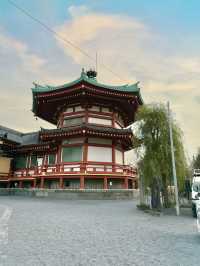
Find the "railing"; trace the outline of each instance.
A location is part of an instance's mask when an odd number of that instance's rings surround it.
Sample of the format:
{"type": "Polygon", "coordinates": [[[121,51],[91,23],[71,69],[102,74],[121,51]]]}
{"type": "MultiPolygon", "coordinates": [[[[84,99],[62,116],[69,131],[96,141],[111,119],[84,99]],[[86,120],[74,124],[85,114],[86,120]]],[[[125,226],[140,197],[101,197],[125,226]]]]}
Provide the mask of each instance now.
{"type": "Polygon", "coordinates": [[[4,174],[0,173],[0,181],[4,181],[5,180],[6,182],[7,178],[8,180],[9,174],[4,174]]]}
{"type": "Polygon", "coordinates": [[[80,162],[78,163],[65,163],[53,165],[45,165],[36,167],[29,169],[21,169],[14,172],[13,175],[15,177],[30,177],[38,175],[45,176],[52,176],[58,174],[65,174],[63,175],[72,174],[103,174],[107,174],[107,175],[111,174],[122,175],[131,176],[135,177],[137,173],[136,169],[127,165],[121,165],[115,164],[117,165],[110,164],[84,163],[80,162]]]}

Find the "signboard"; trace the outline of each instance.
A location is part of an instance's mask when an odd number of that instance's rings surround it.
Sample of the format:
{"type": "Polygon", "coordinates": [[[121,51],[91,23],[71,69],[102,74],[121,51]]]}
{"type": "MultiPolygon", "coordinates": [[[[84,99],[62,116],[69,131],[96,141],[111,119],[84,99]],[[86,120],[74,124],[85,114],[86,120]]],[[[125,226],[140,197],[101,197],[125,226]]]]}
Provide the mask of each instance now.
{"type": "Polygon", "coordinates": [[[10,170],[10,168],[11,158],[1,157],[0,158],[0,174],[8,174],[10,170]]]}

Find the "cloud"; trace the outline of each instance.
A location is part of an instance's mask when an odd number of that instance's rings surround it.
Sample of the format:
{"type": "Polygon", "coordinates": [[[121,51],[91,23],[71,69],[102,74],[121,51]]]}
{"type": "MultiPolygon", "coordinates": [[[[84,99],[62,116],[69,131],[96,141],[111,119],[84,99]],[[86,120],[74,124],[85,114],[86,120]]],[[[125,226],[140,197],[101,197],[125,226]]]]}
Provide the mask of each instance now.
{"type": "MultiPolygon", "coordinates": [[[[199,144],[199,137],[200,125],[197,123],[199,110],[199,102],[193,99],[198,99],[199,95],[200,79],[199,80],[200,59],[189,54],[185,55],[184,51],[178,50],[176,46],[170,46],[170,39],[166,43],[166,38],[160,33],[137,20],[123,15],[102,14],[93,12],[86,8],[73,6],[68,9],[71,15],[71,19],[66,21],[55,29],[62,36],[69,39],[93,57],[94,57],[97,50],[99,63],[98,74],[98,79],[108,83],[121,83],[121,80],[113,76],[102,67],[101,63],[109,66],[115,72],[119,73],[120,78],[133,82],[139,80],[141,81],[141,92],[146,102],[160,101],[165,102],[170,101],[178,122],[183,129],[186,142],[186,147],[189,151],[190,155],[195,152],[199,144]],[[76,12],[81,11],[81,16],[75,16],[76,12]]],[[[71,57],[74,62],[83,66],[89,67],[94,66],[94,62],[89,60],[75,49],[65,46],[61,41],[57,39],[58,46],[63,50],[66,55],[71,57]]]]}
{"type": "Polygon", "coordinates": [[[37,75],[38,79],[42,75],[49,75],[44,71],[46,64],[46,60],[37,55],[31,51],[30,47],[25,43],[9,35],[4,31],[0,29],[0,95],[1,93],[0,100],[0,124],[5,126],[24,131],[32,131],[39,127],[39,125],[35,120],[31,111],[32,103],[31,88],[32,82],[37,75]]]}
{"type": "Polygon", "coordinates": [[[200,58],[196,57],[185,57],[181,58],[178,58],[174,60],[174,64],[178,67],[184,71],[186,71],[188,73],[198,74],[200,73],[199,68],[200,70],[200,58]]]}
{"type": "Polygon", "coordinates": [[[84,15],[89,12],[89,11],[88,7],[83,5],[78,6],[70,5],[72,6],[68,7],[68,13],[73,17],[79,17],[83,15],[84,15]]]}
{"type": "Polygon", "coordinates": [[[0,54],[2,59],[5,58],[9,58],[9,60],[13,60],[13,64],[14,63],[18,62],[21,67],[22,67],[28,71],[32,72],[39,71],[40,68],[44,66],[46,61],[42,58],[30,52],[26,44],[15,39],[7,35],[2,31],[0,31],[0,54]]]}
{"type": "MultiPolygon", "coordinates": [[[[120,55],[118,52],[121,45],[123,49],[125,45],[130,46],[132,45],[126,41],[130,39],[129,35],[135,37],[135,48],[136,46],[137,38],[136,36],[139,35],[141,39],[145,39],[148,32],[145,28],[143,24],[137,21],[134,21],[128,17],[115,15],[108,15],[92,13],[87,9],[87,14],[80,16],[72,16],[71,20],[68,20],[63,24],[57,27],[56,28],[57,33],[64,38],[68,39],[72,42],[77,46],[82,47],[91,57],[95,58],[96,51],[100,52],[99,53],[99,59],[100,65],[105,58],[105,63],[111,59],[118,57],[120,62],[120,55]]],[[[59,47],[61,47],[67,56],[71,56],[75,63],[82,65],[94,65],[93,61],[89,60],[81,53],[78,50],[66,45],[61,39],[57,39],[59,47]]],[[[72,6],[67,10],[71,12],[72,6]]],[[[122,51],[122,55],[123,55],[125,51],[122,51]]],[[[73,5],[73,12],[75,8],[73,5]]],[[[78,7],[76,9],[80,9],[78,7]]]]}
{"type": "MultiPolygon", "coordinates": [[[[176,119],[183,129],[186,148],[192,157],[199,145],[199,134],[200,130],[199,117],[200,92],[199,94],[200,80],[199,76],[200,62],[199,57],[184,51],[181,47],[177,48],[173,41],[169,40],[155,29],[134,18],[119,14],[105,14],[91,11],[87,6],[73,6],[68,7],[69,18],[61,24],[55,27],[57,33],[80,47],[92,57],[98,52],[98,80],[105,83],[120,84],[130,82],[140,81],[141,90],[144,100],[148,103],[158,101],[165,102],[170,101],[176,119]],[[112,74],[101,65],[106,65],[118,74],[118,78],[112,74]]],[[[0,62],[1,66],[0,70],[1,98],[1,106],[0,119],[6,126],[18,129],[34,130],[40,126],[48,127],[42,122],[33,120],[33,116],[30,111],[32,99],[30,89],[32,81],[60,85],[76,78],[81,73],[77,72],[83,67],[95,67],[95,62],[90,60],[77,50],[65,44],[59,39],[55,39],[55,48],[45,51],[46,58],[42,57],[33,52],[32,43],[20,41],[0,29],[0,62]]]]}

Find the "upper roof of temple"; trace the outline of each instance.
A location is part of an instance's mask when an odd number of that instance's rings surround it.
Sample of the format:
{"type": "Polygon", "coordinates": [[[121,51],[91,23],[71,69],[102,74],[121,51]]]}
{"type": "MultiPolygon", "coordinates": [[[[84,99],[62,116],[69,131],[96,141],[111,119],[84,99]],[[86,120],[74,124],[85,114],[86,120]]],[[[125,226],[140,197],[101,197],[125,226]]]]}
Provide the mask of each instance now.
{"type": "MultiPolygon", "coordinates": [[[[125,92],[138,93],[140,92],[140,88],[138,86],[139,82],[129,85],[128,84],[122,85],[108,85],[100,83],[97,81],[96,77],[90,76],[87,73],[91,71],[85,72],[82,68],[81,76],[77,79],[71,82],[58,86],[52,86],[48,85],[44,86],[34,83],[35,87],[31,89],[33,93],[37,93],[52,92],[57,90],[66,89],[78,84],[83,81],[92,85],[96,86],[100,88],[114,90],[121,92],[125,92]]],[[[142,101],[141,94],[140,96],[140,97],[142,101]]]]}
{"type": "Polygon", "coordinates": [[[32,89],[33,97],[33,101],[32,110],[35,115],[43,119],[56,125],[59,114],[60,111],[68,106],[78,103],[82,105],[92,105],[93,103],[120,108],[129,118],[129,122],[134,121],[133,113],[136,111],[138,106],[144,104],[140,93],[140,89],[138,86],[138,82],[134,84],[130,85],[126,84],[126,85],[117,86],[111,85],[106,85],[98,82],[96,78],[96,72],[92,70],[85,72],[83,69],[79,78],[73,81],[60,86],[48,86],[50,85],[42,86],[34,83],[35,87],[32,89]]]}

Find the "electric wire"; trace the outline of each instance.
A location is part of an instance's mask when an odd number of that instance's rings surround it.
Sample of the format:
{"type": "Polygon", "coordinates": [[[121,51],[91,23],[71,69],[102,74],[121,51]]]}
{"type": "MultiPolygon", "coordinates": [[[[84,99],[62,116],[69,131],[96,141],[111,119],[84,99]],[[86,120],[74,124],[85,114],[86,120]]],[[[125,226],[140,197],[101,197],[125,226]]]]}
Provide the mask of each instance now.
{"type": "MultiPolygon", "coordinates": [[[[45,29],[51,33],[63,42],[69,46],[70,46],[77,50],[92,61],[96,63],[96,59],[94,58],[77,45],[73,43],[73,42],[66,38],[65,38],[59,34],[45,23],[43,22],[39,19],[30,14],[28,11],[17,4],[13,1],[11,0],[7,0],[8,3],[13,6],[22,13],[37,23],[45,29]]],[[[125,80],[122,78],[109,67],[106,65],[102,63],[98,64],[100,65],[109,72],[113,74],[115,76],[120,80],[124,82],[125,80]]]]}

